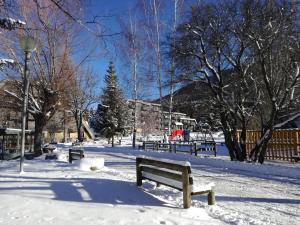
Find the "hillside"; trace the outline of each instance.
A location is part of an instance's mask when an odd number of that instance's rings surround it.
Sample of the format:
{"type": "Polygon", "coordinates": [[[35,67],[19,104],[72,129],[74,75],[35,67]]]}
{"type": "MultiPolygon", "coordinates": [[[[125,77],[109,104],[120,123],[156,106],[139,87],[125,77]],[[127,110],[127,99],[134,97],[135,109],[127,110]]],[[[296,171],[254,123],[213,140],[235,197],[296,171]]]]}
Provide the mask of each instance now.
{"type": "MultiPolygon", "coordinates": [[[[199,82],[193,82],[182,87],[178,89],[174,92],[174,111],[186,113],[189,116],[196,119],[198,121],[203,121],[207,120],[209,113],[210,105],[209,103],[210,99],[209,94],[210,96],[210,91],[208,87],[204,84],[199,82]]],[[[168,95],[163,98],[164,105],[168,107],[170,95],[168,95]]],[[[159,99],[154,102],[159,103],[159,99]]]]}

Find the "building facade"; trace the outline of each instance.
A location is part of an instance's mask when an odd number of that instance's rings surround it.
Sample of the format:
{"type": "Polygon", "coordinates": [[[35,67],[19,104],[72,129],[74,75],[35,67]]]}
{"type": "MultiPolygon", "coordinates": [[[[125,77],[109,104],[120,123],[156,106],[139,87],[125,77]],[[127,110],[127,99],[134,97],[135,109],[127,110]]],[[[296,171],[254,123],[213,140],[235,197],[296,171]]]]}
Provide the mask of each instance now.
{"type": "MultiPolygon", "coordinates": [[[[163,117],[161,111],[161,106],[160,104],[148,102],[140,100],[137,100],[136,121],[136,129],[137,133],[143,136],[147,136],[148,134],[161,135],[168,131],[169,112],[163,110],[163,117]]],[[[172,112],[171,119],[171,130],[181,129],[185,129],[194,130],[196,125],[196,119],[191,118],[184,113],[176,112],[172,112]]],[[[130,123],[132,124],[134,121],[134,112],[135,100],[128,100],[127,103],[129,109],[129,113],[131,116],[130,123]]]]}

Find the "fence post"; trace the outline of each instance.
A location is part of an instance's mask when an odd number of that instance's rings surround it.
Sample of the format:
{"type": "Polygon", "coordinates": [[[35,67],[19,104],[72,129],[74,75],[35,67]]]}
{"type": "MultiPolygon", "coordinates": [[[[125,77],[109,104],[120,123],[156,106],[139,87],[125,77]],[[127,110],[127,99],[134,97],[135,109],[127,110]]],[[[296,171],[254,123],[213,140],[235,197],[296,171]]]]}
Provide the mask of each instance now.
{"type": "Polygon", "coordinates": [[[217,155],[217,144],[215,142],[213,145],[214,156],[216,157],[217,155]]]}
{"type": "Polygon", "coordinates": [[[194,151],[196,157],[197,155],[197,148],[196,144],[197,146],[196,142],[194,143],[193,144],[193,149],[194,151]]]}
{"type": "Polygon", "coordinates": [[[293,142],[294,146],[294,150],[293,154],[296,155],[300,154],[299,153],[299,143],[298,130],[294,130],[294,134],[293,132],[294,136],[294,144],[293,142]]]}
{"type": "Polygon", "coordinates": [[[142,160],[141,158],[136,158],[136,176],[137,186],[142,186],[142,173],[140,168],[140,164],[142,160]]]}

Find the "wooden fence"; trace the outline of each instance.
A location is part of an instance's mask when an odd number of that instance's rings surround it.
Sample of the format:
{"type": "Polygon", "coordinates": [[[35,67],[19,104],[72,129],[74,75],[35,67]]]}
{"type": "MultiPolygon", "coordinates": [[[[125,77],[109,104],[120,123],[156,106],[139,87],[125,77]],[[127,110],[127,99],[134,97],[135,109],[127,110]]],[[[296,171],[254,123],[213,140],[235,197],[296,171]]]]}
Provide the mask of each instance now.
{"type": "MultiPolygon", "coordinates": [[[[282,130],[278,130],[274,131],[271,139],[268,144],[266,158],[267,159],[275,160],[292,161],[292,156],[295,155],[299,155],[300,153],[299,148],[300,150],[300,129],[286,129],[282,130]]],[[[246,136],[246,148],[248,156],[250,152],[253,147],[254,147],[256,143],[260,138],[261,133],[260,131],[256,131],[248,130],[246,136]]],[[[240,135],[240,133],[237,134],[240,135]]]]}

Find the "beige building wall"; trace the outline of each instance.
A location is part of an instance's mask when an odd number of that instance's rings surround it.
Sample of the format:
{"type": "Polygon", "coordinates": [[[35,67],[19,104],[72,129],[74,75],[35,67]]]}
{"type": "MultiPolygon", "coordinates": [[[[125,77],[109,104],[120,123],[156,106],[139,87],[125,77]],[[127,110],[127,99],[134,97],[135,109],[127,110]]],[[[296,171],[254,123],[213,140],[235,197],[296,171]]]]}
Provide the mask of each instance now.
{"type": "MultiPolygon", "coordinates": [[[[160,104],[152,103],[139,100],[138,99],[137,104],[136,127],[137,133],[143,136],[147,136],[148,134],[159,135],[163,135],[163,126],[167,132],[168,126],[169,112],[163,112],[163,119],[162,117],[160,104]]],[[[173,112],[171,119],[171,126],[172,130],[179,129],[188,129],[193,130],[196,125],[196,120],[188,116],[184,113],[177,112],[173,112]]],[[[131,123],[133,123],[134,109],[134,104],[135,104],[134,100],[128,100],[127,102],[131,117],[131,123]]]]}

